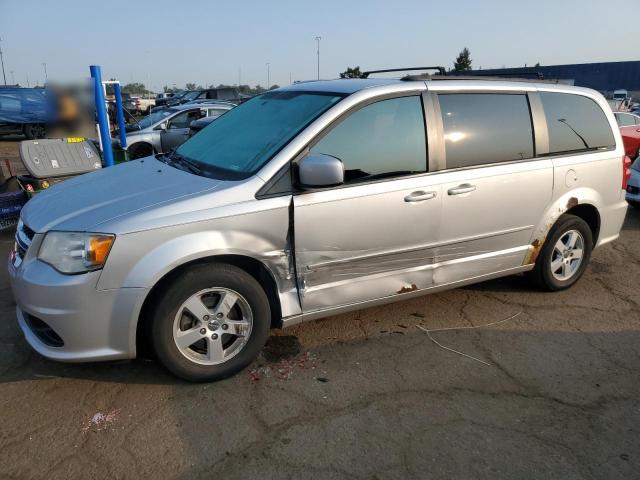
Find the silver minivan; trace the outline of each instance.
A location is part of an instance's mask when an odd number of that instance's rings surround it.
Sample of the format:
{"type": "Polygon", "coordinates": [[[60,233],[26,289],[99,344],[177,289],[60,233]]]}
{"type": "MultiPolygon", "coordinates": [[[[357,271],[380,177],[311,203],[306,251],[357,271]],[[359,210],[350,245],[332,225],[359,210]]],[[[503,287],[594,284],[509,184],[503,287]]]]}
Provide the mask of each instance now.
{"type": "Polygon", "coordinates": [[[592,249],[617,239],[626,213],[625,190],[629,169],[618,127],[605,99],[593,90],[545,83],[413,76],[402,79],[350,79],[301,83],[267,92],[233,109],[171,153],[151,156],[69,180],[34,197],[23,209],[8,267],[16,300],[18,321],[31,347],[50,359],[75,362],[134,358],[142,345],[151,344],[159,360],[175,375],[193,381],[217,380],[240,371],[260,353],[271,329],[526,271],[537,286],[553,292],[571,287],[585,271],[592,249]]]}

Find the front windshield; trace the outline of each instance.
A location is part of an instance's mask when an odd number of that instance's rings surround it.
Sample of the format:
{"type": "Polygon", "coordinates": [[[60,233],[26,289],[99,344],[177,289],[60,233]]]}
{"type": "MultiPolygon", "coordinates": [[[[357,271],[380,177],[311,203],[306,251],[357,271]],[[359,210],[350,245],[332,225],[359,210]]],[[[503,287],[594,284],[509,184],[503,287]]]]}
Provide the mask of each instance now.
{"type": "Polygon", "coordinates": [[[139,129],[147,128],[161,121],[176,112],[178,110],[172,109],[165,109],[150,113],[150,114],[138,122],[139,129]]]}
{"type": "Polygon", "coordinates": [[[342,99],[344,95],[333,93],[294,91],[272,91],[254,98],[227,112],[200,133],[192,137],[176,150],[177,154],[195,163],[204,170],[219,178],[238,179],[246,178],[256,172],[305,127],[323,113],[342,99]]]}
{"type": "Polygon", "coordinates": [[[190,92],[186,92],[186,94],[181,97],[181,100],[185,100],[187,101],[196,99],[200,93],[200,91],[188,91],[190,92]]]}

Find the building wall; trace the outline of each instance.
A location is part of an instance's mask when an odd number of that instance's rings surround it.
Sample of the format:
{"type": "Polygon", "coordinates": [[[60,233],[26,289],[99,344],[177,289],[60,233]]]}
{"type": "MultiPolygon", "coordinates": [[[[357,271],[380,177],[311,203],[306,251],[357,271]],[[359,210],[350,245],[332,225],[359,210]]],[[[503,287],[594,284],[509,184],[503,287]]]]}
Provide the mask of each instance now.
{"type": "Polygon", "coordinates": [[[625,61],[623,62],[607,62],[599,63],[559,65],[534,67],[474,70],[464,73],[472,75],[480,74],[485,75],[495,75],[522,76],[526,78],[534,78],[537,73],[541,73],[545,79],[573,80],[575,85],[591,88],[610,95],[615,89],[625,89],[631,92],[640,92],[640,61],[625,61]]]}

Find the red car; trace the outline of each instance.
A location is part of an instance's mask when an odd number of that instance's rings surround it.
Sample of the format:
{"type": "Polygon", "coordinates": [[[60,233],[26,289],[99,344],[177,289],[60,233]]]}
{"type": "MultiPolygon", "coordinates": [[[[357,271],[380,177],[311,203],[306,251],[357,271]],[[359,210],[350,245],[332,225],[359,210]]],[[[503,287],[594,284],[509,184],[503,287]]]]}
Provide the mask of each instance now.
{"type": "Polygon", "coordinates": [[[639,156],[640,152],[640,116],[628,113],[618,112],[614,112],[615,117],[619,127],[623,140],[626,155],[633,159],[639,156]]]}

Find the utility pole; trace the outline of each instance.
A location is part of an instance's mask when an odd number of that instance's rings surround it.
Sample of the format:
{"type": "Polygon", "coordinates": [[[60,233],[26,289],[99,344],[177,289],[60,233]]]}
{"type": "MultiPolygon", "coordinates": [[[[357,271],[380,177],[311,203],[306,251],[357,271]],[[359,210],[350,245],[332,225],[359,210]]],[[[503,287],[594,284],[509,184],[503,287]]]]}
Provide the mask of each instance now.
{"type": "Polygon", "coordinates": [[[323,38],[320,36],[316,36],[315,39],[317,42],[317,79],[320,80],[320,40],[323,38]]]}
{"type": "Polygon", "coordinates": [[[42,63],[44,70],[45,82],[45,86],[48,80],[47,71],[47,66],[46,62],[44,62],[42,63]]]}
{"type": "Polygon", "coordinates": [[[266,63],[267,71],[267,85],[266,89],[267,91],[269,90],[270,82],[270,62],[268,62],[266,63]]]}
{"type": "MultiPolygon", "coordinates": [[[[0,62],[2,65],[2,70],[4,82],[5,87],[7,85],[5,72],[3,58],[3,53],[1,47],[0,48],[0,62]]],[[[1,43],[1,39],[0,37],[0,41],[1,43]]]]}
{"type": "Polygon", "coordinates": [[[238,87],[240,87],[242,85],[241,80],[241,67],[238,67],[238,87]]]}
{"type": "Polygon", "coordinates": [[[10,71],[10,73],[12,85],[13,85],[17,84],[15,82],[14,71],[10,71]]]}
{"type": "Polygon", "coordinates": [[[30,87],[30,84],[28,72],[26,75],[27,87],[31,88],[30,87]]]}

